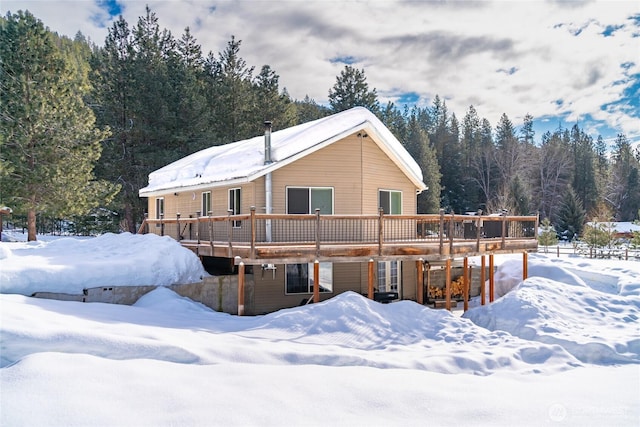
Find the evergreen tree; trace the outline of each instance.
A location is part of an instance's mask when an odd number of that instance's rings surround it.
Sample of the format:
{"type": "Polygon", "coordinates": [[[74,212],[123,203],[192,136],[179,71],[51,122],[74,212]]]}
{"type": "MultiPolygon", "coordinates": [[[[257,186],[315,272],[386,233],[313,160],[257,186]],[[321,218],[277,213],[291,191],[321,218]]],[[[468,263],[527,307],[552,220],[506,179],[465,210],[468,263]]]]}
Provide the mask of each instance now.
{"type": "Polygon", "coordinates": [[[584,133],[576,124],[571,131],[571,146],[573,154],[573,187],[576,193],[584,203],[584,207],[587,212],[591,211],[596,205],[599,198],[595,169],[596,165],[596,160],[592,138],[584,133]]]}
{"type": "Polygon", "coordinates": [[[199,150],[208,147],[215,136],[215,131],[211,122],[207,102],[206,93],[208,88],[204,76],[204,60],[200,46],[187,27],[181,37],[177,42],[177,51],[167,57],[168,69],[171,91],[170,108],[171,114],[175,116],[174,127],[172,137],[176,139],[177,156],[183,156],[199,150]]]}
{"type": "Polygon", "coordinates": [[[337,78],[333,87],[329,92],[329,103],[332,110],[335,113],[359,106],[365,107],[377,115],[379,109],[379,105],[375,88],[370,91],[365,74],[364,69],[360,70],[356,68],[346,65],[337,78]]]}
{"type": "Polygon", "coordinates": [[[404,116],[407,114],[406,109],[404,114],[396,107],[394,103],[388,102],[386,106],[379,113],[381,120],[385,125],[400,141],[404,141],[406,139],[407,127],[407,120],[404,116]]]}
{"type": "Polygon", "coordinates": [[[218,134],[219,142],[224,143],[232,142],[255,136],[257,123],[248,123],[245,118],[250,117],[255,101],[255,95],[253,91],[253,77],[254,67],[249,67],[239,53],[242,41],[232,36],[225,50],[219,53],[217,60],[210,55],[208,67],[212,78],[214,98],[210,99],[212,112],[214,110],[214,121],[218,134]]]}
{"type": "Polygon", "coordinates": [[[295,110],[296,114],[296,124],[304,123],[318,119],[326,116],[330,114],[330,110],[327,108],[317,104],[315,100],[311,99],[307,94],[303,100],[298,100],[294,101],[295,110]]]}
{"type": "Polygon", "coordinates": [[[556,232],[566,240],[571,241],[581,235],[584,226],[586,214],[583,207],[582,203],[577,196],[571,187],[569,187],[561,204],[555,223],[556,232]]]}
{"type": "Polygon", "coordinates": [[[544,252],[547,253],[548,251],[548,246],[556,245],[558,241],[556,232],[551,224],[549,218],[544,218],[540,226],[541,230],[538,237],[538,241],[541,246],[544,246],[544,252]]]}
{"type": "Polygon", "coordinates": [[[96,172],[99,177],[122,184],[122,190],[118,196],[117,202],[125,230],[135,233],[138,223],[142,221],[145,205],[138,195],[138,190],[146,184],[148,174],[152,169],[146,165],[146,161],[139,148],[138,133],[132,130],[138,125],[138,115],[137,110],[141,105],[136,99],[138,95],[137,74],[133,36],[127,23],[121,15],[109,29],[103,48],[95,51],[91,60],[93,72],[92,77],[95,89],[94,94],[95,99],[94,108],[99,123],[110,127],[113,137],[103,140],[103,154],[98,165],[96,172]]]}
{"type": "Polygon", "coordinates": [[[616,214],[617,221],[630,221],[637,219],[638,211],[640,207],[640,162],[638,158],[634,153],[630,143],[624,134],[619,134],[614,143],[614,147],[612,155],[613,161],[610,180],[606,199],[613,208],[616,214]]]}
{"type": "Polygon", "coordinates": [[[420,125],[415,114],[412,114],[409,118],[407,133],[407,137],[404,144],[408,151],[420,166],[423,176],[423,181],[428,188],[418,195],[417,208],[417,213],[437,213],[440,207],[440,202],[441,188],[440,184],[441,176],[435,152],[429,141],[428,134],[420,125]]]}
{"type": "Polygon", "coordinates": [[[6,165],[0,184],[3,190],[2,203],[12,206],[17,213],[26,213],[28,220],[28,240],[36,240],[36,213],[42,213],[51,217],[71,216],[84,213],[113,196],[117,189],[105,182],[94,180],[94,165],[100,155],[100,143],[109,133],[96,127],[94,115],[83,99],[90,88],[85,68],[79,66],[78,57],[62,51],[59,46],[71,46],[70,42],[60,42],[30,12],[19,12],[13,15],[9,14],[0,24],[0,58],[2,58],[0,108],[0,115],[3,119],[1,132],[3,141],[0,163],[6,165]]]}
{"type": "Polygon", "coordinates": [[[259,134],[263,129],[262,127],[265,120],[269,120],[273,122],[276,129],[282,129],[290,127],[297,124],[296,110],[287,93],[286,90],[280,92],[279,85],[279,75],[270,67],[265,64],[254,81],[254,89],[256,100],[253,116],[256,131],[255,134],[259,134]]]}
{"type": "Polygon", "coordinates": [[[468,210],[477,210],[485,200],[483,199],[479,183],[481,178],[478,174],[478,170],[475,168],[483,154],[481,150],[481,121],[474,107],[470,106],[463,119],[462,126],[461,151],[462,151],[462,166],[465,172],[462,176],[465,195],[465,198],[468,202],[468,210]]]}
{"type": "Polygon", "coordinates": [[[521,140],[524,144],[529,145],[534,145],[534,138],[535,132],[533,129],[533,116],[527,113],[523,120],[523,126],[521,130],[521,140]]]}

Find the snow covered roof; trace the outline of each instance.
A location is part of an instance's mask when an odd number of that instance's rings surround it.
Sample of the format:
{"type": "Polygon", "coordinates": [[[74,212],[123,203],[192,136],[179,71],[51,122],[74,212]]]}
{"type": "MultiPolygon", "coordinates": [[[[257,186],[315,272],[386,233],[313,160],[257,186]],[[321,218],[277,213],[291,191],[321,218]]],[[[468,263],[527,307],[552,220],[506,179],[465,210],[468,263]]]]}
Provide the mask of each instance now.
{"type": "Polygon", "coordinates": [[[358,131],[365,131],[369,136],[396,165],[401,169],[420,191],[426,189],[420,167],[390,131],[374,114],[362,107],[357,107],[320,119],[271,133],[271,164],[264,165],[264,135],[224,145],[210,147],[183,158],[149,174],[149,185],[138,192],[141,197],[155,196],[170,191],[238,184],[251,181],[304,157],[358,131]]]}

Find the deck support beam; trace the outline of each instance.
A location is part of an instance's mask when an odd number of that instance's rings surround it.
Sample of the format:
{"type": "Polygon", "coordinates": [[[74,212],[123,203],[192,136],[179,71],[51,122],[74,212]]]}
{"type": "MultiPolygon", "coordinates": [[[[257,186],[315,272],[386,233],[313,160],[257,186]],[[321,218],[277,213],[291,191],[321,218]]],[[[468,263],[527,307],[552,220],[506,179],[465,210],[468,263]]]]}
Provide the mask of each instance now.
{"type": "Polygon", "coordinates": [[[243,316],[245,309],[244,301],[245,297],[245,267],[244,262],[240,262],[238,266],[238,316],[243,316]]]}
{"type": "Polygon", "coordinates": [[[469,292],[470,278],[469,271],[468,258],[464,256],[463,265],[463,309],[465,313],[468,310],[469,306],[468,302],[469,298],[469,292]]]}
{"type": "Polygon", "coordinates": [[[526,280],[528,277],[528,254],[525,250],[525,252],[523,252],[523,280],[526,280]]]}
{"type": "Polygon", "coordinates": [[[490,253],[489,258],[489,298],[490,302],[494,302],[494,255],[490,253]]]}
{"type": "Polygon", "coordinates": [[[368,298],[372,300],[374,299],[374,263],[373,259],[369,259],[368,266],[368,298]]]}
{"type": "Polygon", "coordinates": [[[451,259],[448,258],[446,261],[446,274],[445,297],[445,306],[446,310],[451,311],[451,259]]]}
{"type": "Polygon", "coordinates": [[[485,305],[486,295],[486,273],[486,260],[485,255],[481,255],[481,263],[480,280],[481,286],[480,291],[481,301],[481,305],[485,305]]]}
{"type": "Polygon", "coordinates": [[[423,268],[424,266],[423,261],[424,260],[420,259],[416,261],[417,274],[416,293],[416,300],[418,304],[422,305],[424,302],[424,272],[423,268]]]}
{"type": "Polygon", "coordinates": [[[313,297],[313,302],[316,303],[320,302],[320,295],[319,288],[320,290],[319,275],[319,268],[320,264],[318,260],[317,259],[314,263],[314,276],[313,297]]]}

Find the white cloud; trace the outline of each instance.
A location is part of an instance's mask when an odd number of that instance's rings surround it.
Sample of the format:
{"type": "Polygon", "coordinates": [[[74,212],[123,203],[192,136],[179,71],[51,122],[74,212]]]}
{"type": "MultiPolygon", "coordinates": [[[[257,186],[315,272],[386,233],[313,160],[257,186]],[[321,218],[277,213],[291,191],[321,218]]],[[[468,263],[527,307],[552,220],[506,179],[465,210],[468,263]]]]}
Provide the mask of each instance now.
{"type": "MultiPolygon", "coordinates": [[[[306,94],[321,103],[327,102],[328,93],[344,65],[331,59],[350,56],[358,60],[352,66],[365,69],[369,85],[376,88],[383,103],[405,92],[416,92],[428,106],[436,93],[446,100],[450,110],[461,117],[471,104],[495,125],[503,112],[517,124],[527,112],[536,117],[563,115],[568,121],[577,121],[589,115],[632,137],[639,135],[637,112],[635,118],[624,108],[600,109],[601,105],[619,102],[625,85],[613,84],[640,72],[640,27],[628,18],[640,15],[638,2],[624,1],[559,2],[417,2],[395,1],[201,1],[124,1],[123,16],[133,26],[148,4],[157,15],[161,26],[170,29],[177,38],[188,25],[206,53],[223,51],[232,34],[242,41],[241,56],[258,70],[264,64],[270,65],[280,76],[280,83],[294,98],[302,99],[306,94]],[[608,38],[601,33],[616,28],[608,38]],[[634,63],[625,70],[622,63],[634,63]]],[[[72,36],[78,29],[100,44],[106,34],[106,28],[98,28],[92,19],[99,11],[93,1],[3,1],[4,10],[29,9],[51,29],[72,36]]]]}

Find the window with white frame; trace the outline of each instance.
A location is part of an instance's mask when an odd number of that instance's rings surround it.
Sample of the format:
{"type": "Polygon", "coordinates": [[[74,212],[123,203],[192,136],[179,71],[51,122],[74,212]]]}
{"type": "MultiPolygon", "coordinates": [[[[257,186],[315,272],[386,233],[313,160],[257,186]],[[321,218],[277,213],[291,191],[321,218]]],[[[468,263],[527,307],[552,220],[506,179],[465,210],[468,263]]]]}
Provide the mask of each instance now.
{"type": "MultiPolygon", "coordinates": [[[[301,264],[287,264],[285,270],[286,270],[285,279],[285,294],[292,294],[313,293],[314,281],[314,263],[305,263],[301,264]]],[[[319,265],[319,288],[321,293],[331,293],[333,290],[332,263],[322,262],[319,265]]]]}
{"type": "Polygon", "coordinates": [[[399,261],[380,261],[378,264],[378,292],[398,292],[400,283],[400,267],[401,265],[399,261]]]}
{"type": "MultiPolygon", "coordinates": [[[[230,215],[239,215],[241,212],[241,188],[235,188],[229,189],[228,196],[228,207],[230,215]]],[[[237,228],[241,227],[241,221],[233,221],[233,227],[237,228]]]]}
{"type": "Polygon", "coordinates": [[[329,187],[287,187],[287,214],[310,214],[315,213],[315,209],[319,209],[321,214],[333,214],[333,188],[329,187]]]}
{"type": "Polygon", "coordinates": [[[164,217],[164,198],[162,197],[157,197],[155,201],[155,211],[156,219],[159,219],[164,217]]]}
{"type": "Polygon", "coordinates": [[[393,190],[379,190],[379,207],[382,208],[384,214],[398,215],[402,214],[402,192],[393,190]]]}
{"type": "Polygon", "coordinates": [[[211,198],[211,192],[209,191],[207,192],[202,192],[201,199],[201,215],[204,216],[208,216],[210,211],[212,211],[211,198]]]}

